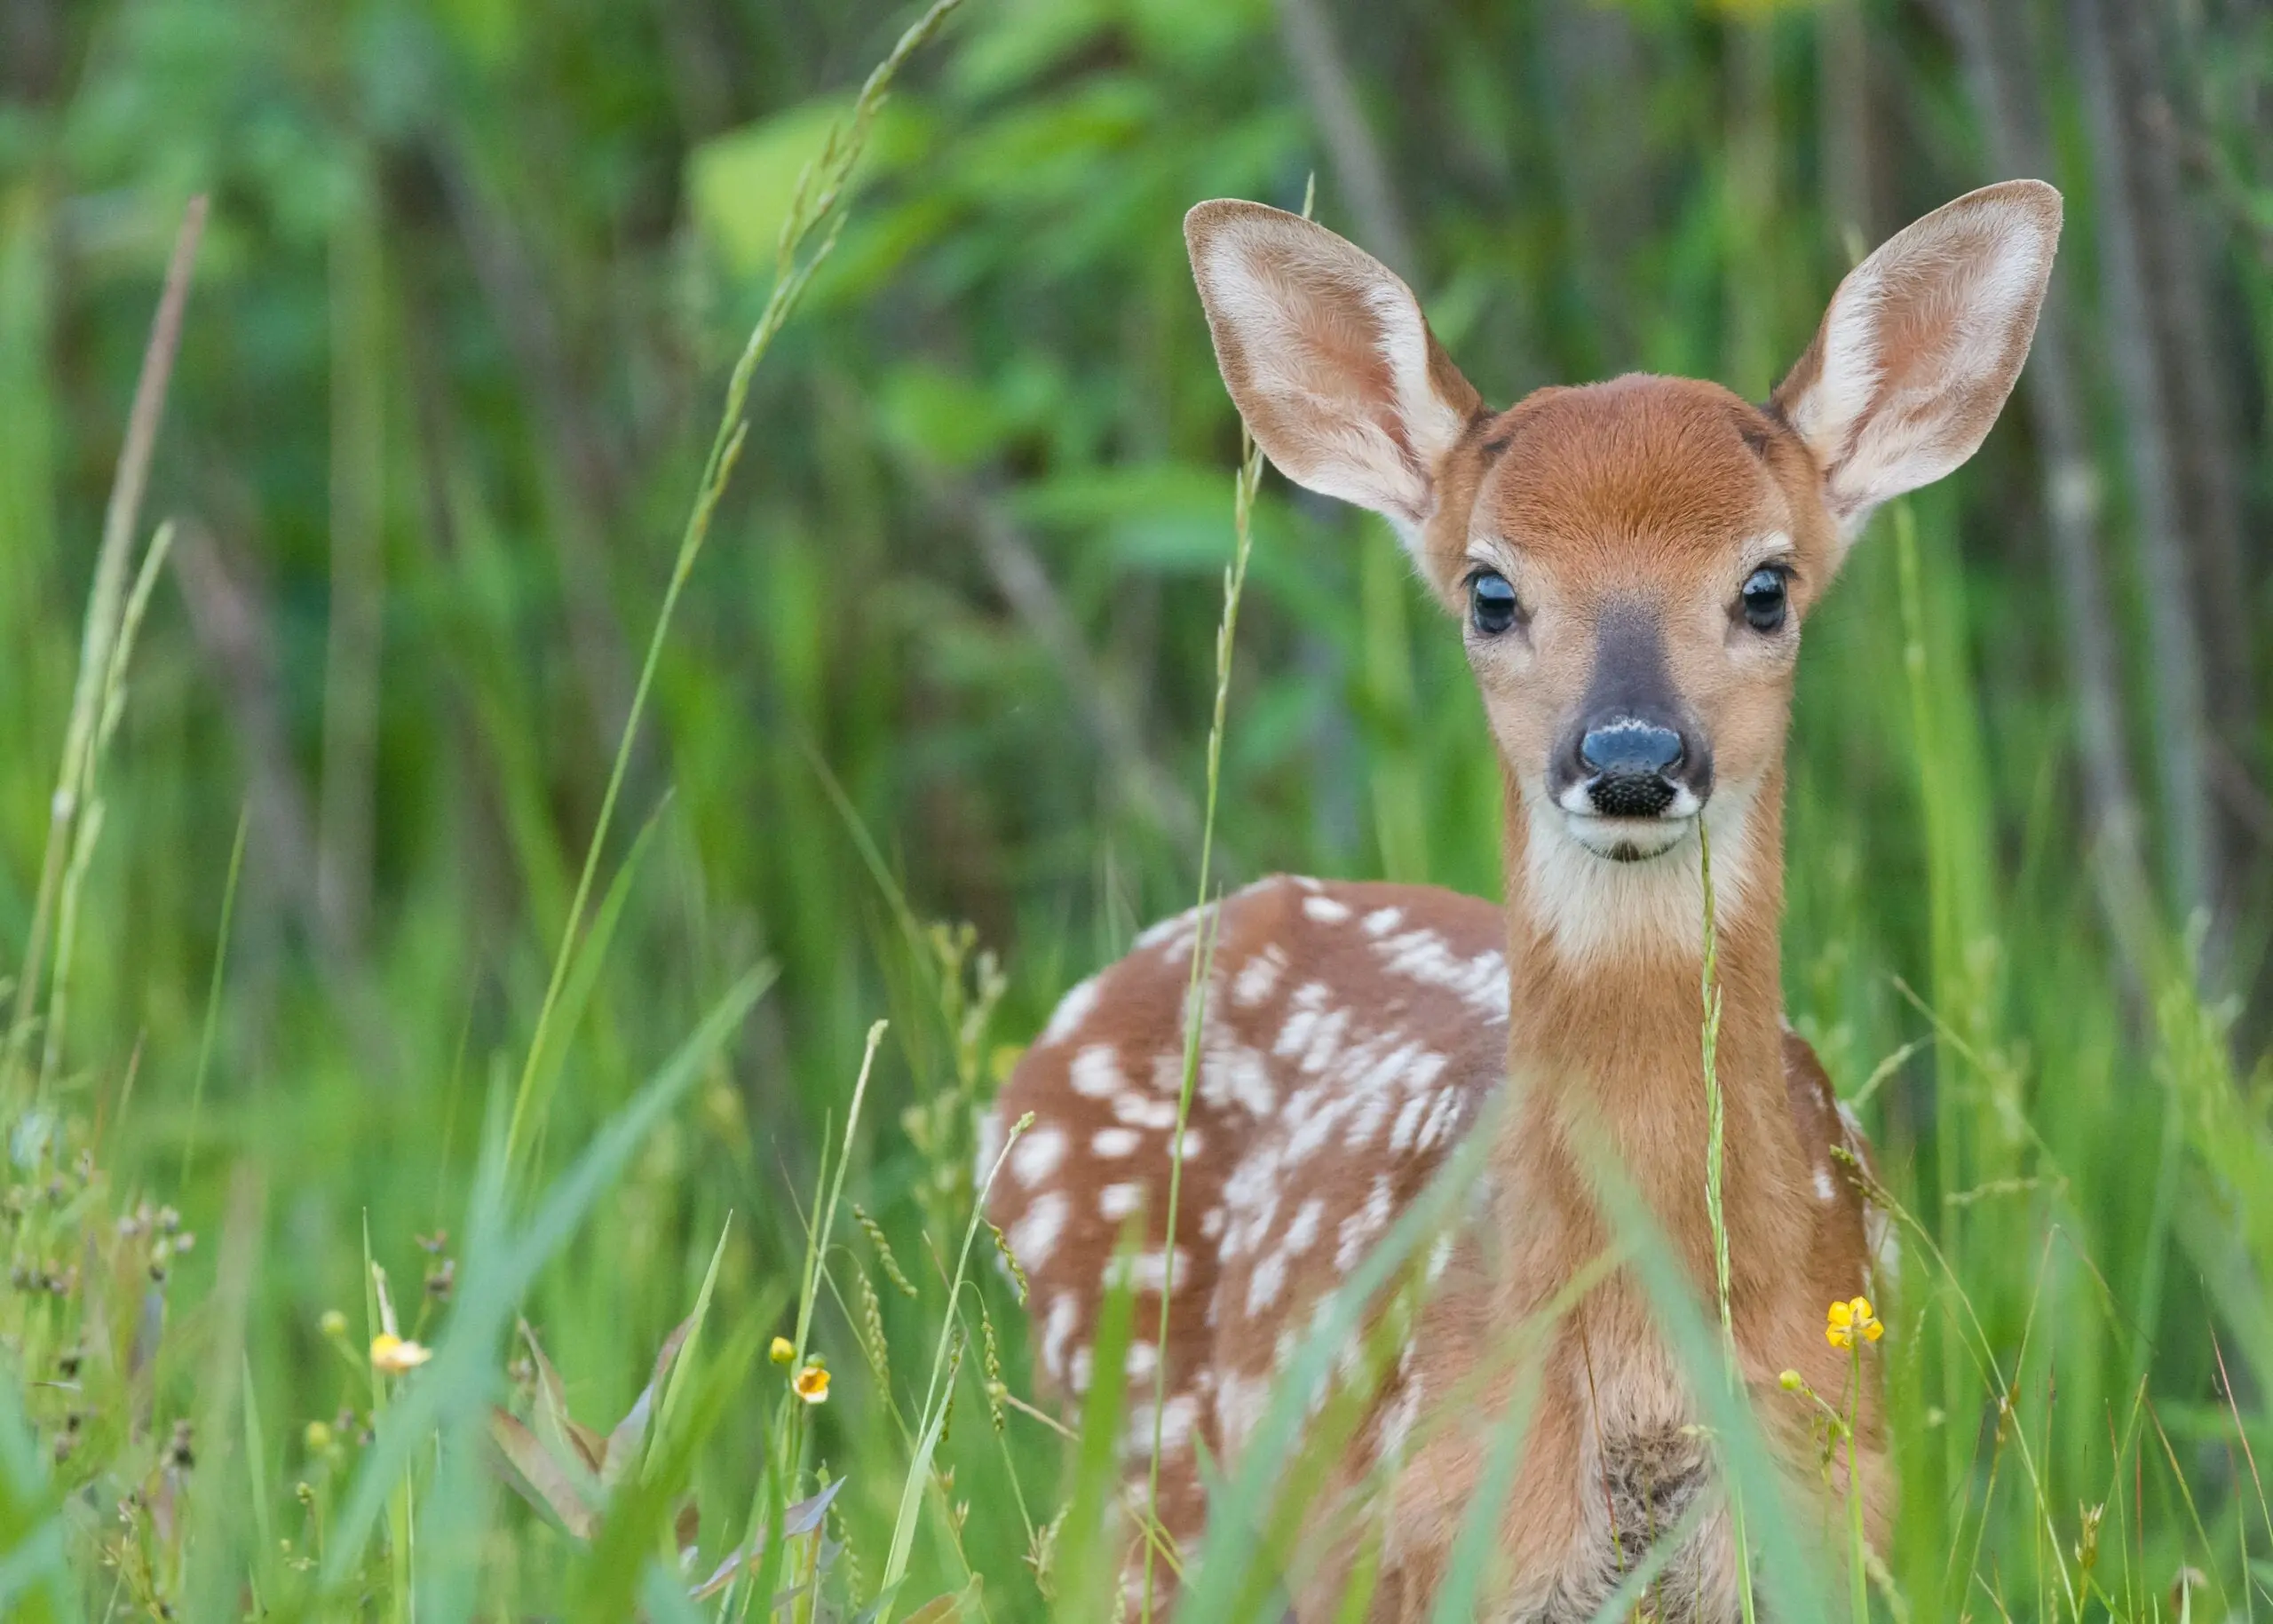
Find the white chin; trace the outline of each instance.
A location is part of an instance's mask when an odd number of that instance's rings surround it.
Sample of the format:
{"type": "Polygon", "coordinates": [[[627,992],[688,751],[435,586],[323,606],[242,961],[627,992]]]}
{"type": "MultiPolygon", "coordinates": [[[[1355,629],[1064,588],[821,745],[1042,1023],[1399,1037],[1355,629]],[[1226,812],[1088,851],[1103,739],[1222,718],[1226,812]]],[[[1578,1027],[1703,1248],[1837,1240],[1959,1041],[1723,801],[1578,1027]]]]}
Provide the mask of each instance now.
{"type": "Polygon", "coordinates": [[[1640,862],[1664,856],[1683,842],[1697,825],[1696,815],[1650,818],[1618,818],[1567,812],[1563,812],[1566,828],[1574,842],[1600,857],[1621,862],[1640,862]]]}

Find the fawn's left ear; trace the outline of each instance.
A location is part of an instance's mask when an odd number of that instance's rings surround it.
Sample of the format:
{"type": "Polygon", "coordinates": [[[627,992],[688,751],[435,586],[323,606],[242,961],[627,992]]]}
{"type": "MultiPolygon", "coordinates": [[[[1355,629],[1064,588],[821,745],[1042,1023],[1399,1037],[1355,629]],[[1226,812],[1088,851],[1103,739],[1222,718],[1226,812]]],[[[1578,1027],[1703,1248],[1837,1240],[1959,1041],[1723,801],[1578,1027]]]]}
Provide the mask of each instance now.
{"type": "Polygon", "coordinates": [[[1943,478],[1969,458],[1992,427],[2026,359],[2053,265],[2062,221],[2061,194],[2041,181],[2016,179],[1974,191],[1918,220],[1882,245],[1841,282],[1811,345],[1774,393],[1772,403],[1812,451],[1822,477],[1824,499],[1839,527],[1841,548],[1851,543],[1878,503],[1943,478]]]}

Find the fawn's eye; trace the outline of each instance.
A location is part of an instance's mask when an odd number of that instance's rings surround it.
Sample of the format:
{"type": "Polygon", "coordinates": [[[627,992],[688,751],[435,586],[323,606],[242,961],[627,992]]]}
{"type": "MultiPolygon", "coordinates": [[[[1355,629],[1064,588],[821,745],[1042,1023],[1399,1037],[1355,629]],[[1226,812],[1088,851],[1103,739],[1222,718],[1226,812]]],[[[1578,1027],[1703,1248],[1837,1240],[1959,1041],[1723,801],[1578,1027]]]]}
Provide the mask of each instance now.
{"type": "Polygon", "coordinates": [[[1780,566],[1765,566],[1753,572],[1740,591],[1741,608],[1746,623],[1758,632],[1771,633],[1781,630],[1786,621],[1788,571],[1780,566]]]}
{"type": "Polygon", "coordinates": [[[1519,600],[1512,585],[1497,570],[1479,569],[1469,576],[1470,617],[1477,633],[1488,636],[1504,633],[1517,622],[1520,614],[1519,600]]]}

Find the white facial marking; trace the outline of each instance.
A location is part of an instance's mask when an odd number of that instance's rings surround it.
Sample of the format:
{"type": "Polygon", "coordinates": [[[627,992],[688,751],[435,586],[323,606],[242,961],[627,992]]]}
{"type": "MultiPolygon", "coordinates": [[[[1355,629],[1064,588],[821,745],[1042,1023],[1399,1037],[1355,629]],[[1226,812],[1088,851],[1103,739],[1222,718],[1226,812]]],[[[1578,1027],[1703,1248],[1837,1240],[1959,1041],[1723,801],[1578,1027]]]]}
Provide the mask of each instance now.
{"type": "MultiPolygon", "coordinates": [[[[1562,792],[1556,803],[1569,817],[1572,838],[1604,857],[1622,849],[1638,852],[1642,861],[1663,853],[1686,836],[1702,804],[1687,784],[1675,785],[1674,796],[1662,813],[1654,817],[1605,817],[1596,812],[1584,780],[1576,780],[1562,792]]],[[[1596,733],[1658,732],[1654,725],[1628,716],[1595,725],[1588,730],[1590,741],[1596,733]]]]}
{"type": "MultiPolygon", "coordinates": [[[[1525,883],[1518,893],[1536,926],[1567,963],[1616,960],[1641,950],[1700,955],[1703,932],[1703,893],[1694,817],[1679,824],[1673,840],[1655,856],[1632,862],[1617,861],[1589,843],[1588,827],[1598,836],[1612,820],[1575,819],[1545,798],[1525,793],[1525,883]]],[[[1743,910],[1751,889],[1753,858],[1746,837],[1754,785],[1728,782],[1716,791],[1700,816],[1711,833],[1716,912],[1722,930],[1743,910]]],[[[1615,820],[1621,829],[1636,820],[1615,820]]]]}

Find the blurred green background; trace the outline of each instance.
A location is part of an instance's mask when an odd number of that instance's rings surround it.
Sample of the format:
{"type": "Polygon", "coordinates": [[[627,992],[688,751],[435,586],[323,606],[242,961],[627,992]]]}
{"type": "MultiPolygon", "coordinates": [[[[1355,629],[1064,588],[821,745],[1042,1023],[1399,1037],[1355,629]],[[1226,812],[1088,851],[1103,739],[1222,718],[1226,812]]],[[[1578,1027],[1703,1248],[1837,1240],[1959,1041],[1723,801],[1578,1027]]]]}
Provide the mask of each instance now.
{"type": "MultiPolygon", "coordinates": [[[[1807,637],[1792,765],[1787,1002],[1846,1094],[1862,1092],[1893,1184],[1941,1240],[1994,1348],[2045,1411],[2042,1477],[2014,1495],[1993,1390],[1925,1317],[1947,1294],[1920,1264],[1889,1347],[1906,1434],[1903,1583],[1926,1618],[2053,1596],[2041,1552],[2131,1469],[2139,1597],[2200,1566],[2237,1613],[2273,1539],[2234,1446],[2263,1432],[2273,1177],[2255,1066],[2273,1010],[2269,960],[2269,362],[2273,362],[2273,12],[2248,0],[969,0],[884,110],[843,237],[757,377],[744,459],[665,649],[604,876],[651,815],[657,828],[545,1133],[557,1168],[751,963],[780,977],[697,1097],[652,1142],[527,1307],[596,1409],[627,1401],[734,1211],[719,1301],[751,1315],[792,1289],[825,1124],[841,1122],[869,1020],[892,1017],[854,1189],[912,1261],[953,1247],[967,1205],[968,1106],[1065,988],[1191,894],[1238,424],[1214,370],[1177,225],[1206,196],[1302,204],[1400,270],[1487,400],[1635,368],[1703,375],[1764,396],[1856,257],[1916,214],[1989,179],[2037,173],[2068,196],[2061,270],[2022,392],[1971,466],[1873,528],[1807,637]],[[985,952],[1008,978],[991,1024],[962,1023],[942,986],[988,992],[985,952]]],[[[871,0],[8,0],[0,37],[0,971],[12,974],[31,921],[100,519],[166,255],[188,197],[212,198],[147,510],[179,525],[140,643],[73,955],[59,1082],[120,1181],[214,1229],[233,1169],[252,1169],[265,1203],[250,1358],[283,1417],[327,1416],[340,1400],[315,1316],[360,1300],[361,1247],[416,1279],[418,1234],[458,1223],[492,1081],[519,1067],[731,363],[764,299],[798,173],[910,13],[871,0]],[[203,1099],[191,1105],[239,820],[247,837],[203,1099]]],[[[1498,780],[1458,646],[1379,524],[1267,480],[1232,687],[1216,872],[1230,883],[1278,868],[1497,890],[1498,780]]],[[[840,1461],[894,1461],[900,1441],[850,1373],[822,1423],[840,1461]]],[[[1023,1529],[982,1491],[970,1533],[1017,1616],[1023,1529]]],[[[880,1466],[843,1504],[889,1525],[898,1469],[880,1466]]],[[[722,1437],[705,1470],[748,1493],[748,1467],[722,1437]]],[[[890,1300],[894,1345],[926,1346],[921,1310],[890,1300]]]]}

